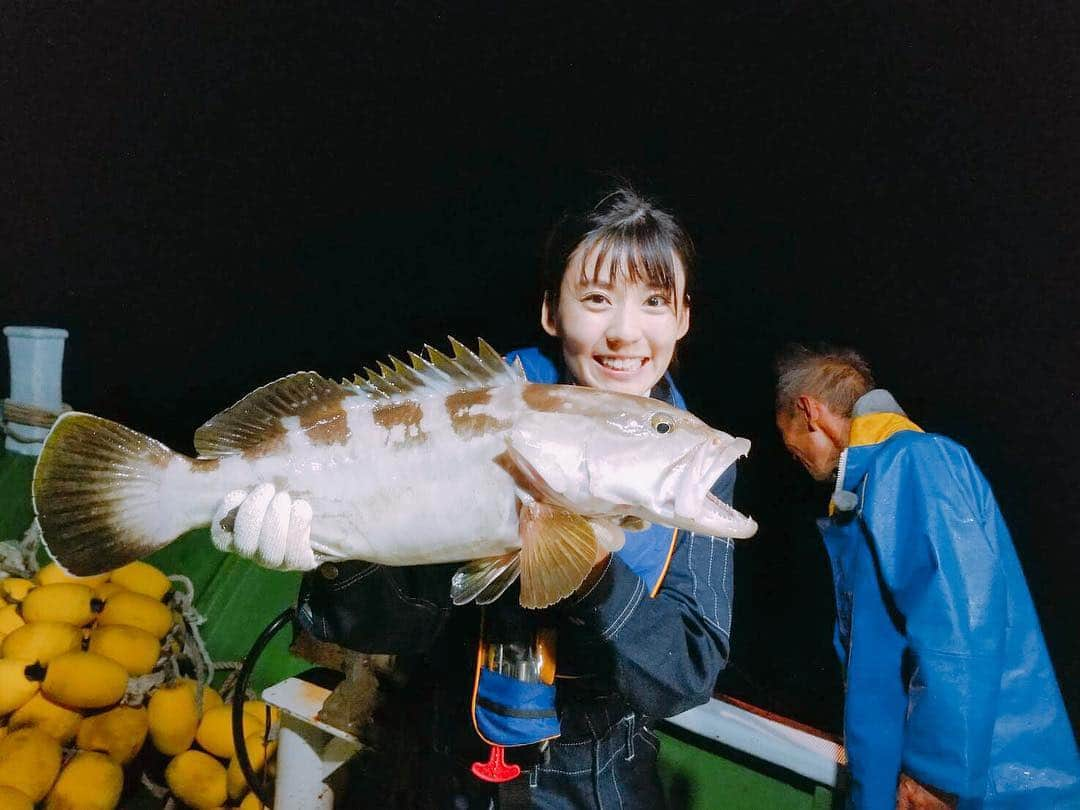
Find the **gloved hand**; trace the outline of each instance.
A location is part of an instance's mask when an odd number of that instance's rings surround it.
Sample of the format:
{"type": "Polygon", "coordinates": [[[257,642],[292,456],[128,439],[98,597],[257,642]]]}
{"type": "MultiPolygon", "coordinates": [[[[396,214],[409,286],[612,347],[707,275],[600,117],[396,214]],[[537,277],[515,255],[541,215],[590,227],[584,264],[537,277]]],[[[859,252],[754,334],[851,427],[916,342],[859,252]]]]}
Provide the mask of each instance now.
{"type": "Polygon", "coordinates": [[[311,508],[307,501],[293,498],[286,492],[277,492],[273,484],[263,483],[250,490],[233,490],[227,493],[213,516],[210,527],[212,541],[215,547],[253,560],[264,567],[282,570],[312,570],[318,565],[310,545],[311,508]]]}

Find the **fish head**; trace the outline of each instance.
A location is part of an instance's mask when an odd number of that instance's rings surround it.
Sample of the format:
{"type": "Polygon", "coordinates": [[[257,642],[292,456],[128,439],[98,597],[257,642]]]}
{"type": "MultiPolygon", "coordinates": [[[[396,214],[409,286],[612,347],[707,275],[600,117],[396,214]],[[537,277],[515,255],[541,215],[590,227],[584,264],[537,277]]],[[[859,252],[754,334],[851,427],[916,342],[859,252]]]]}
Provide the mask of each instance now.
{"type": "Polygon", "coordinates": [[[633,516],[652,522],[713,536],[745,538],[756,533],[757,524],[711,494],[711,488],[724,472],[749,451],[751,442],[712,428],[694,415],[650,398],[577,387],[537,386],[548,390],[532,397],[537,405],[518,420],[509,442],[540,494],[586,516],[633,516]]]}

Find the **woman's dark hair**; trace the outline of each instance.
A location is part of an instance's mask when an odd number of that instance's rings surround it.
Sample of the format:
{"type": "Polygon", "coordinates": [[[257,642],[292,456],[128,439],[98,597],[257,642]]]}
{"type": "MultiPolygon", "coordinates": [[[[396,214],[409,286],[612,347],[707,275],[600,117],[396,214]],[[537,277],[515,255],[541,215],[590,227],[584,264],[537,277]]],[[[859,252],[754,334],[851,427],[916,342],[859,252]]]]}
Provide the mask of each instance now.
{"type": "Polygon", "coordinates": [[[596,258],[589,268],[583,260],[581,267],[583,276],[591,270],[593,277],[610,264],[613,281],[623,275],[631,282],[643,281],[668,292],[676,306],[689,303],[689,293],[683,302],[675,301],[677,270],[676,256],[684,269],[687,291],[690,286],[695,258],[693,242],[675,217],[629,187],[623,184],[607,192],[597,201],[576,212],[567,213],[556,223],[547,240],[542,271],[541,298],[553,312],[557,309],[559,292],[566,268],[575,251],[581,250],[583,258],[595,253],[596,258]]]}

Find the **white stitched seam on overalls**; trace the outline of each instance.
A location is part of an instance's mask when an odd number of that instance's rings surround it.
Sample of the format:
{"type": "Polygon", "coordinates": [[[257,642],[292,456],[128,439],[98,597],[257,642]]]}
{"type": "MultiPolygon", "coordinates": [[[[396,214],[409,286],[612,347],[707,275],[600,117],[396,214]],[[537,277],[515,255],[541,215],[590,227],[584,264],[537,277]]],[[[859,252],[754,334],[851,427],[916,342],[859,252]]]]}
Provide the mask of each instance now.
{"type": "Polygon", "coordinates": [[[645,584],[643,580],[638,579],[634,592],[630,600],[624,608],[622,612],[610,626],[601,635],[602,640],[608,640],[614,636],[625,624],[643,598],[645,589],[645,584]]]}
{"type": "Polygon", "coordinates": [[[365,578],[375,572],[379,567],[377,564],[362,570],[348,577],[340,582],[334,582],[329,586],[329,590],[334,591],[339,591],[365,578]]]}
{"type": "Polygon", "coordinates": [[[709,542],[709,558],[707,582],[710,591],[712,591],[714,604],[713,606],[714,610],[713,614],[715,623],[719,626],[718,609],[718,597],[715,589],[712,584],[713,559],[715,548],[715,537],[709,542]]]}
{"type": "Polygon", "coordinates": [[[688,552],[688,567],[689,567],[692,579],[692,595],[696,601],[697,583],[697,578],[695,569],[693,564],[693,560],[695,533],[691,532],[690,535],[690,544],[688,552]]]}
{"type": "MultiPolygon", "coordinates": [[[[592,773],[592,767],[581,770],[568,771],[551,768],[545,768],[541,767],[539,772],[564,775],[579,775],[592,773]]],[[[617,749],[605,763],[599,766],[598,772],[603,772],[625,749],[625,743],[617,749]]]]}
{"type": "Polygon", "coordinates": [[[617,768],[614,766],[612,766],[611,771],[611,776],[613,784],[619,804],[620,810],[623,810],[623,805],[620,792],[618,788],[617,777],[617,768]]]}

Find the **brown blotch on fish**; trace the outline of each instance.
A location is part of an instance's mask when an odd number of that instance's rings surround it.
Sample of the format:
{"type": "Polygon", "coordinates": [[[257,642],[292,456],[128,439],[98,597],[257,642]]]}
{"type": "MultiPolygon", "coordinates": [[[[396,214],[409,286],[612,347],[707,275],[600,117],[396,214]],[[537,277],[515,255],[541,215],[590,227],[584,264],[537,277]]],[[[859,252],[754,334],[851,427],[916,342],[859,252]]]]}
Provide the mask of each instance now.
{"type": "Polygon", "coordinates": [[[488,404],[492,398],[489,388],[457,392],[446,397],[445,406],[451,421],[452,430],[460,437],[467,438],[486,434],[509,428],[510,422],[485,413],[474,413],[473,408],[488,404]]]}
{"type": "Polygon", "coordinates": [[[534,410],[544,412],[557,412],[566,408],[567,400],[555,386],[542,384],[527,384],[522,393],[522,397],[526,405],[534,410]]]}
{"type": "Polygon", "coordinates": [[[427,435],[420,427],[423,416],[422,407],[417,402],[411,401],[402,402],[375,408],[373,412],[373,418],[376,424],[391,433],[394,427],[402,426],[404,430],[403,438],[399,443],[410,445],[426,441],[427,435]]]}
{"type": "Polygon", "coordinates": [[[348,426],[347,415],[341,403],[346,393],[335,399],[316,400],[299,412],[300,426],[305,432],[313,445],[345,445],[351,434],[348,426]]]}
{"type": "Polygon", "coordinates": [[[195,472],[209,472],[217,470],[220,465],[220,458],[197,458],[192,460],[191,468],[195,472]]]}

